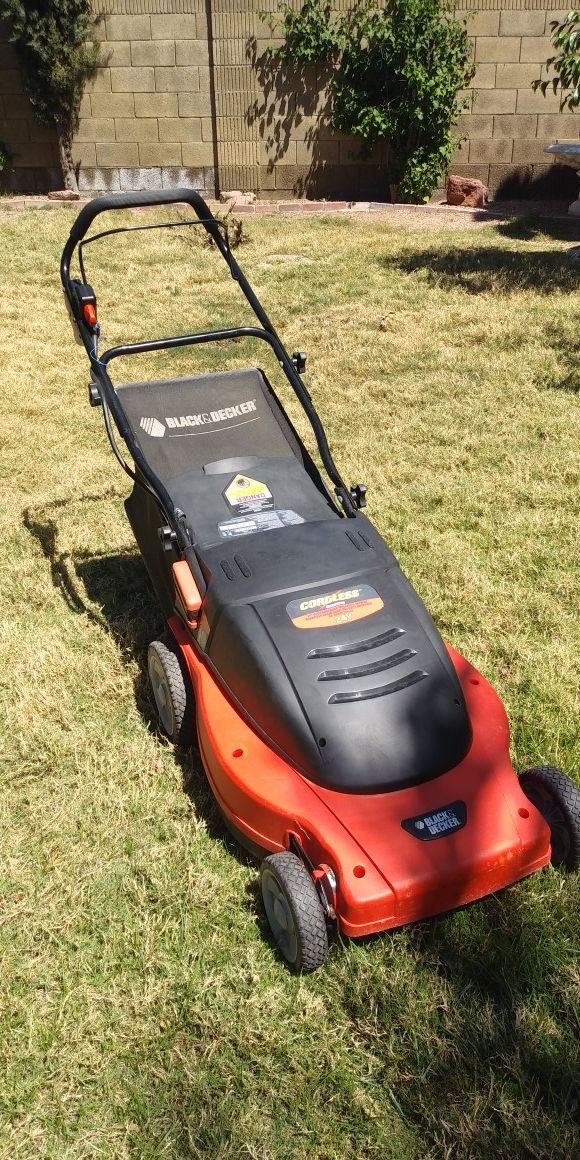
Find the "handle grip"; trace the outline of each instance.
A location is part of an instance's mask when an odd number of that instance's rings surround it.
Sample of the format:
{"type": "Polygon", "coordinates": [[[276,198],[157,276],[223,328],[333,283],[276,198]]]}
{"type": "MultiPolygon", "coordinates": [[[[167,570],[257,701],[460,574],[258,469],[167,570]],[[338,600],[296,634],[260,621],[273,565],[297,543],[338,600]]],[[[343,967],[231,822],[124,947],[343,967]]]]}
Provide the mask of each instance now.
{"type": "Polygon", "coordinates": [[[109,210],[118,210],[148,206],[156,206],[177,203],[185,203],[191,205],[198,217],[212,222],[216,220],[201,195],[192,189],[183,187],[163,190],[107,194],[93,199],[81,209],[71,228],[67,248],[69,254],[84,237],[96,215],[109,210]]]}

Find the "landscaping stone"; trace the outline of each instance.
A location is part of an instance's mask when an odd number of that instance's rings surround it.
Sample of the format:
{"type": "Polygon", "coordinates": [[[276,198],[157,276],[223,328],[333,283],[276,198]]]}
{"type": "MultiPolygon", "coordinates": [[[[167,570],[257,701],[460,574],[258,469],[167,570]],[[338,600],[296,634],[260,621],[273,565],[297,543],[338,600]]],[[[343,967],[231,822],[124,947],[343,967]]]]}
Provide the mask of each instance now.
{"type": "Polygon", "coordinates": [[[69,189],[62,189],[64,190],[49,191],[47,195],[50,200],[59,201],[75,201],[79,200],[80,196],[79,192],[69,189]]]}
{"type": "Polygon", "coordinates": [[[457,175],[450,175],[447,182],[447,203],[454,206],[483,207],[488,199],[488,190],[482,181],[475,178],[462,177],[457,175]]]}
{"type": "Polygon", "coordinates": [[[236,208],[244,206],[251,206],[257,201],[257,197],[255,193],[250,191],[249,192],[235,191],[222,192],[219,200],[223,203],[232,202],[236,208]]]}

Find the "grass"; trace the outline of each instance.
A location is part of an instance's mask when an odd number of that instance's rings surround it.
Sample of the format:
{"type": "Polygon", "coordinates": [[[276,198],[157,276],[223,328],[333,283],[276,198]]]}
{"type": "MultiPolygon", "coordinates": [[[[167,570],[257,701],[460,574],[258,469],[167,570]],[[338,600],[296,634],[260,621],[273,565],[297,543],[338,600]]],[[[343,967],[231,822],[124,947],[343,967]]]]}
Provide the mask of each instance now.
{"type": "MultiPolygon", "coordinates": [[[[58,282],[57,261],[73,212],[15,214],[0,210],[2,349],[2,551],[0,890],[0,1157],[4,1160],[180,1160],[191,1157],[248,1157],[254,1160],[435,1160],[497,1156],[501,1160],[550,1160],[578,1156],[580,995],[578,878],[547,871],[469,909],[384,936],[333,946],[326,969],[311,977],[293,978],[281,966],[265,932],[254,867],[226,836],[195,761],[173,752],[158,735],[144,673],[144,649],[161,623],[122,511],[125,480],[107,449],[100,413],[86,406],[87,361],[72,343],[58,282]]],[[[579,272],[564,262],[565,241],[541,228],[486,225],[470,231],[412,228],[331,216],[313,220],[255,219],[239,256],[289,348],[309,351],[308,380],[345,477],[369,484],[369,511],[444,632],[494,682],[511,715],[515,766],[550,761],[578,777],[578,414],[579,272]]],[[[87,252],[107,342],[249,317],[211,251],[176,232],[107,239],[87,252]]],[[[188,370],[184,352],[120,367],[119,379],[188,370]]],[[[225,366],[241,365],[257,356],[241,342],[228,348],[225,366]]],[[[207,368],[225,364],[209,347],[199,357],[207,368]]]]}

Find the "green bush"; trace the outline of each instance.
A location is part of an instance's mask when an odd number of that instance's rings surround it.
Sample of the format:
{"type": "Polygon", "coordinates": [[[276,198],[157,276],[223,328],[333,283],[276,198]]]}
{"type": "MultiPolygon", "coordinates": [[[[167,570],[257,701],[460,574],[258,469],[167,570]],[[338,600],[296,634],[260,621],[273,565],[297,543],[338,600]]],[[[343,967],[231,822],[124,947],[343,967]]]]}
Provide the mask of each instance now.
{"type": "Polygon", "coordinates": [[[13,43],[22,67],[24,86],[39,123],[56,128],[64,180],[68,187],[76,189],[77,185],[71,153],[72,138],[78,125],[80,103],[86,81],[95,69],[98,55],[98,43],[94,34],[94,21],[89,0],[0,0],[0,17],[6,21],[9,29],[9,39],[13,43]]]}
{"type": "Polygon", "coordinates": [[[580,11],[570,11],[562,22],[552,21],[551,26],[553,47],[560,51],[547,60],[547,66],[552,68],[555,75],[546,81],[539,78],[532,83],[532,88],[536,90],[540,89],[544,96],[550,87],[555,94],[560,90],[560,109],[567,107],[572,110],[580,106],[580,11]]]}
{"type": "Polygon", "coordinates": [[[450,0],[390,0],[382,6],[374,0],[363,0],[341,17],[333,18],[331,6],[318,0],[306,0],[299,11],[283,6],[284,44],[272,54],[282,61],[304,64],[327,62],[333,66],[331,85],[333,127],[360,140],[362,156],[368,156],[381,140],[390,146],[390,177],[401,201],[426,202],[446,171],[458,140],[452,129],[464,104],[459,91],[468,86],[474,72],[466,26],[455,18],[450,0]]]}

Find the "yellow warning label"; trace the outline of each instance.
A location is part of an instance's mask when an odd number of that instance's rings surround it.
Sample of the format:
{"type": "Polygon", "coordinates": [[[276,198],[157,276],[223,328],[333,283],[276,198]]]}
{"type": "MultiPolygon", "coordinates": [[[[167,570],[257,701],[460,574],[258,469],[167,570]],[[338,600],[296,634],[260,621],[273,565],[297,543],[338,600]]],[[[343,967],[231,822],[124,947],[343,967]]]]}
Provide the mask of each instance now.
{"type": "Polygon", "coordinates": [[[270,509],[274,506],[272,494],[266,484],[239,473],[233,479],[223,493],[224,497],[231,508],[235,510],[238,514],[242,514],[270,509]]]}

